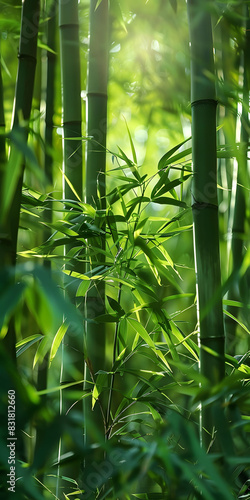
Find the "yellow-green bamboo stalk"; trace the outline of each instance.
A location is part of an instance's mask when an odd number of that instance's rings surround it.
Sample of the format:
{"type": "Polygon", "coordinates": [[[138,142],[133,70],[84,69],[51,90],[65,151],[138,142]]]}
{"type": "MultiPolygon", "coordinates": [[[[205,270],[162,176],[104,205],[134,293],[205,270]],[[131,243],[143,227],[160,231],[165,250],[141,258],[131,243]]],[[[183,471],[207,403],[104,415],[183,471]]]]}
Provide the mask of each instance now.
{"type": "MultiPolygon", "coordinates": [[[[220,267],[218,217],[217,186],[216,124],[216,103],[214,75],[213,46],[209,1],[187,0],[188,10],[191,47],[191,88],[193,179],[192,192],[193,202],[192,206],[194,226],[194,246],[197,281],[197,292],[200,356],[200,373],[205,375],[213,386],[224,377],[224,329],[223,324],[222,301],[220,294],[221,280],[220,267]],[[207,349],[214,351],[216,355],[211,354],[207,349]]],[[[201,440],[206,447],[210,444],[215,423],[209,408],[203,407],[201,413],[201,440]]]]}
{"type": "MultiPolygon", "coordinates": [[[[6,160],[6,152],[5,137],[1,134],[4,134],[5,130],[5,125],[4,104],[4,93],[2,77],[2,72],[1,63],[0,66],[0,169],[1,177],[6,160]]],[[[1,45],[0,47],[0,60],[1,58],[1,45]]]]}
{"type": "MultiPolygon", "coordinates": [[[[249,107],[249,80],[250,58],[250,32],[249,7],[245,4],[243,7],[243,16],[246,21],[244,22],[245,36],[244,44],[242,52],[243,82],[243,93],[241,123],[240,148],[235,163],[236,170],[232,184],[232,190],[229,225],[228,229],[229,233],[228,243],[229,251],[229,271],[234,273],[235,278],[228,292],[227,297],[232,300],[238,300],[247,302],[249,293],[246,281],[246,276],[242,277],[239,273],[244,257],[245,223],[246,215],[246,195],[244,186],[248,184],[248,178],[247,167],[248,161],[247,156],[249,136],[249,121],[248,117],[249,107]]],[[[233,318],[226,316],[226,327],[227,339],[232,344],[236,340],[235,336],[237,324],[233,318]]],[[[226,308],[233,316],[237,317],[239,311],[237,307],[231,305],[226,308]]]]}
{"type": "MultiPolygon", "coordinates": [[[[244,15],[247,20],[245,26],[246,33],[245,40],[245,44],[243,50],[243,66],[244,70],[243,85],[243,97],[241,123],[241,139],[240,150],[238,160],[237,182],[235,183],[234,200],[234,205],[232,208],[233,215],[232,234],[232,267],[234,271],[239,271],[243,260],[244,250],[246,203],[246,194],[244,186],[247,182],[247,170],[248,160],[247,156],[249,136],[249,121],[248,117],[249,109],[249,82],[250,60],[250,29],[249,6],[245,4],[244,7],[244,15]]],[[[239,285],[239,293],[244,292],[241,289],[242,281],[239,285]]],[[[244,297],[238,297],[239,300],[244,299],[244,297]]]]}
{"type": "MultiPolygon", "coordinates": [[[[100,210],[105,210],[105,177],[106,151],[107,113],[108,56],[109,51],[108,28],[109,14],[108,0],[104,0],[100,3],[96,0],[90,0],[90,25],[87,94],[87,134],[90,139],[87,143],[86,162],[86,201],[100,210]]],[[[85,379],[95,381],[98,369],[104,369],[105,363],[105,327],[94,322],[96,317],[105,312],[105,292],[104,283],[100,283],[96,286],[93,286],[87,296],[86,305],[86,317],[93,322],[86,322],[86,353],[89,363],[90,371],[86,365],[85,379]]],[[[86,399],[85,408],[85,439],[88,444],[92,441],[88,433],[88,420],[94,420],[103,436],[105,432],[104,415],[103,400],[95,404],[94,411],[91,411],[91,400],[86,399]]],[[[88,257],[90,261],[88,269],[90,271],[104,264],[105,259],[102,253],[95,254],[91,253],[91,239],[88,240],[89,252],[88,257]]],[[[96,246],[105,251],[105,238],[101,236],[99,241],[92,242],[96,246]]],[[[93,385],[86,384],[86,388],[93,388],[93,385]]]]}

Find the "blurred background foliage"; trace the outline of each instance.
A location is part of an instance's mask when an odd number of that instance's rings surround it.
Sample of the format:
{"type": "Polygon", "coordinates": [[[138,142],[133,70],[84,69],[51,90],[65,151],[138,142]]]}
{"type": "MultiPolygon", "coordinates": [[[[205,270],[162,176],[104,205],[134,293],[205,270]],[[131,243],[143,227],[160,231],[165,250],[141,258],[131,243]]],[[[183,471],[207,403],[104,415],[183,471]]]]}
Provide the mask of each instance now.
{"type": "MultiPolygon", "coordinates": [[[[110,0],[110,60],[108,92],[108,111],[106,213],[84,203],[84,181],[82,201],[63,201],[61,84],[58,28],[55,33],[56,51],[47,46],[47,25],[51,16],[57,15],[58,1],[41,1],[36,76],[27,150],[22,143],[19,148],[26,161],[18,240],[16,282],[13,269],[1,269],[1,337],[5,336],[8,323],[15,322],[17,365],[1,350],[1,496],[6,499],[6,436],[7,392],[14,387],[17,399],[16,422],[18,440],[16,465],[18,498],[29,499],[51,498],[168,499],[212,499],[249,498],[249,329],[249,168],[248,163],[241,180],[245,202],[240,272],[232,277],[232,294],[224,297],[228,326],[226,378],[220,385],[211,388],[199,374],[198,361],[196,299],[191,206],[191,122],[189,38],[186,3],[178,0],[110,0]],[[74,363],[74,352],[65,357],[74,381],[68,388],[67,381],[60,388],[61,343],[69,324],[73,335],[84,336],[84,305],[86,294],[99,281],[104,281],[106,289],[106,314],[97,318],[100,333],[106,331],[106,354],[99,372],[94,374],[91,391],[82,389],[82,377],[74,363]],[[200,448],[198,434],[199,404],[212,405],[223,398],[226,416],[217,415],[218,432],[221,436],[222,455],[208,454],[200,448]],[[45,144],[46,80],[47,54],[55,54],[53,148],[45,144]],[[104,433],[91,422],[87,423],[93,445],[88,446],[83,440],[84,417],[75,402],[91,399],[94,412],[98,406],[104,415],[104,433]],[[74,271],[88,259],[80,251],[88,247],[88,238],[92,237],[92,253],[97,255],[103,230],[106,234],[105,266],[88,273],[74,271]],[[44,178],[45,151],[52,157],[51,179],[44,178]],[[39,389],[39,372],[44,365],[49,371],[45,389],[39,389]],[[60,389],[65,391],[68,408],[66,417],[60,410],[60,389]],[[61,437],[69,451],[58,460],[58,443],[61,437]],[[76,464],[80,464],[81,473],[75,477],[76,464]],[[102,452],[95,456],[95,446],[102,452]],[[45,269],[43,264],[49,262],[51,267],[45,269]],[[65,256],[67,243],[71,249],[65,256]],[[245,355],[236,360],[233,355],[245,355]]],[[[246,38],[244,6],[249,7],[249,2],[211,2],[218,105],[218,184],[222,279],[224,284],[233,270],[231,237],[235,195],[237,164],[242,139],[239,132],[243,109],[243,72],[249,73],[249,61],[244,68],[242,56],[246,38]]],[[[18,0],[1,1],[0,26],[1,67],[4,95],[5,131],[11,130],[17,70],[21,12],[21,4],[18,0]]],[[[87,62],[88,56],[89,1],[79,0],[79,17],[83,147],[86,141],[87,62]]],[[[85,180],[85,159],[83,159],[83,176],[85,180]]],[[[247,122],[245,126],[249,134],[247,101],[247,122]]]]}

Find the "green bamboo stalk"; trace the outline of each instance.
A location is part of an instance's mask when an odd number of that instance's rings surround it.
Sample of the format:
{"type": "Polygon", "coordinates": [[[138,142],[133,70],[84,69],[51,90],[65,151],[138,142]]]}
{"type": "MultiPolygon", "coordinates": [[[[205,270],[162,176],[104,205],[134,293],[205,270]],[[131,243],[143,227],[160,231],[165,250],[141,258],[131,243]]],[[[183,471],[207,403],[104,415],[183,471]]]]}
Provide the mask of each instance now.
{"type": "MultiPolygon", "coordinates": [[[[243,11],[245,35],[244,45],[242,49],[242,66],[244,71],[243,76],[243,98],[242,103],[241,126],[240,148],[235,161],[235,170],[234,177],[232,181],[232,191],[228,229],[229,235],[228,242],[229,252],[229,271],[234,273],[235,279],[227,295],[228,299],[248,302],[248,288],[246,282],[246,276],[242,277],[239,273],[244,257],[245,222],[246,214],[246,197],[245,190],[243,186],[248,184],[247,161],[247,155],[249,136],[249,128],[248,111],[249,105],[249,79],[250,57],[250,32],[249,7],[245,4],[243,7],[243,11]]],[[[234,320],[227,316],[226,319],[226,336],[230,347],[235,344],[237,340],[235,335],[237,324],[234,320]]],[[[233,316],[237,317],[239,311],[237,307],[229,306],[226,308],[233,316]]]]}
{"type": "MultiPolygon", "coordinates": [[[[52,170],[53,164],[53,158],[51,151],[53,144],[53,120],[55,109],[55,85],[56,63],[56,36],[57,20],[56,9],[57,5],[56,0],[54,0],[50,9],[47,30],[47,45],[53,51],[47,50],[47,70],[46,93],[45,129],[45,148],[46,146],[45,155],[44,168],[46,176],[51,186],[53,182],[53,174],[52,170]]],[[[48,222],[51,222],[51,210],[49,210],[45,213],[48,214],[48,222]]]]}
{"type": "MultiPolygon", "coordinates": [[[[21,27],[18,58],[18,66],[13,114],[13,131],[17,130],[21,118],[28,122],[30,118],[35,75],[38,28],[40,11],[40,0],[24,0],[22,4],[21,27]]],[[[23,172],[24,169],[21,163],[16,182],[14,186],[14,195],[11,200],[8,209],[3,209],[6,192],[9,188],[6,179],[8,179],[8,167],[15,165],[16,154],[15,147],[12,143],[11,147],[9,161],[6,165],[3,175],[1,187],[0,231],[1,235],[0,248],[0,265],[3,270],[10,265],[15,265],[16,261],[16,252],[22,190],[23,172]]],[[[4,340],[7,345],[8,351],[14,359],[15,357],[15,335],[13,322],[9,325],[9,330],[4,340]]],[[[22,126],[21,131],[21,136],[24,143],[27,141],[28,133],[22,126]]]]}
{"type": "MultiPolygon", "coordinates": [[[[82,200],[82,150],[81,127],[81,95],[80,72],[79,33],[78,10],[78,0],[71,0],[67,2],[60,0],[59,5],[60,52],[61,62],[62,95],[63,113],[63,152],[64,174],[63,185],[64,195],[65,199],[78,200],[77,196],[82,200]],[[67,182],[68,179],[74,190],[74,192],[67,182]]],[[[69,346],[68,353],[73,354],[72,364],[76,364],[83,375],[83,339],[75,339],[73,335],[65,338],[65,345],[69,346]]],[[[63,367],[63,380],[72,381],[72,376],[68,368],[69,366],[66,362],[63,367]]],[[[64,356],[67,356],[67,350],[64,345],[64,356]]]]}
{"type": "MultiPolygon", "coordinates": [[[[220,294],[221,281],[219,247],[217,187],[216,124],[216,103],[214,76],[213,45],[210,13],[208,1],[187,0],[191,48],[191,83],[192,127],[193,182],[192,189],[193,202],[192,206],[194,227],[194,247],[197,282],[197,294],[199,330],[200,360],[200,371],[213,385],[219,382],[224,376],[224,329],[223,324],[222,301],[220,294]],[[212,349],[217,355],[212,354],[207,349],[212,349]]],[[[210,444],[215,424],[210,408],[202,407],[201,414],[201,426],[200,430],[201,442],[206,447],[210,444]]]]}
{"type": "MultiPolygon", "coordinates": [[[[81,200],[82,198],[82,154],[81,123],[82,119],[81,106],[80,62],[79,41],[78,0],[73,0],[65,1],[59,0],[59,21],[60,43],[61,65],[62,96],[63,110],[63,121],[64,171],[65,175],[74,188],[81,200]]],[[[74,193],[68,184],[66,178],[64,178],[64,190],[65,198],[78,200],[74,193]]]]}
{"type": "MultiPolygon", "coordinates": [[[[95,206],[98,210],[105,211],[105,178],[106,152],[107,117],[107,92],[108,76],[109,38],[108,34],[109,12],[108,0],[104,0],[100,3],[96,0],[90,0],[90,27],[88,73],[87,90],[87,136],[93,139],[87,142],[86,161],[86,202],[95,206]]],[[[104,283],[100,282],[97,286],[93,286],[87,296],[86,305],[86,317],[93,320],[93,322],[87,321],[85,330],[86,334],[85,340],[88,362],[85,372],[85,380],[95,380],[95,374],[100,369],[104,369],[105,363],[105,328],[98,325],[94,321],[97,316],[105,312],[105,290],[104,283]]],[[[84,410],[86,421],[90,420],[95,422],[104,437],[105,431],[103,400],[96,403],[93,413],[91,409],[91,401],[87,399],[84,410]]],[[[105,258],[101,253],[95,255],[91,254],[91,238],[88,242],[89,247],[90,271],[100,266],[104,266],[105,258]]],[[[99,242],[93,242],[95,247],[99,246],[101,250],[105,250],[105,238],[101,237],[99,242]]],[[[85,443],[91,443],[86,424],[85,429],[85,443]]],[[[85,389],[94,387],[86,384],[85,389]]]]}
{"type": "MultiPolygon", "coordinates": [[[[53,51],[47,50],[47,67],[46,90],[45,130],[45,143],[44,170],[50,185],[53,185],[53,174],[52,170],[53,166],[53,157],[51,153],[53,145],[53,122],[55,107],[55,91],[56,49],[56,42],[57,14],[56,10],[57,6],[56,0],[54,0],[48,13],[47,32],[47,45],[53,51]]],[[[40,391],[47,389],[49,357],[47,353],[41,365],[38,366],[37,381],[37,390],[40,391]]],[[[43,427],[38,427],[36,434],[36,447],[38,450],[44,438],[44,431],[43,427]]],[[[44,212],[44,218],[47,223],[52,223],[52,203],[48,202],[46,209],[44,212]]],[[[43,232],[44,240],[48,239],[51,234],[50,229],[45,228],[43,232]]],[[[51,268],[51,262],[45,258],[44,265],[49,271],[51,268]]],[[[37,478],[43,483],[44,478],[43,473],[37,478]]],[[[42,397],[46,402],[46,394],[42,397]]]]}
{"type": "MultiPolygon", "coordinates": [[[[243,260],[244,250],[244,241],[246,209],[246,200],[245,191],[243,186],[246,185],[248,162],[247,156],[249,136],[249,121],[248,117],[249,109],[249,82],[250,60],[250,28],[249,7],[246,3],[244,6],[244,14],[246,19],[245,28],[246,32],[245,41],[245,45],[243,49],[243,66],[244,70],[243,85],[243,97],[241,123],[241,142],[238,160],[237,183],[235,184],[234,201],[234,205],[232,208],[233,213],[232,236],[232,266],[234,271],[239,271],[243,260]]],[[[239,293],[241,290],[241,283],[239,283],[239,293]]],[[[243,297],[238,297],[240,301],[243,297]]]]}
{"type": "MultiPolygon", "coordinates": [[[[2,75],[1,54],[1,45],[0,47],[0,133],[4,135],[5,129],[5,124],[4,105],[4,93],[2,75]]],[[[6,152],[5,137],[2,135],[0,135],[0,167],[1,177],[3,171],[6,160],[6,152]]]]}
{"type": "MultiPolygon", "coordinates": [[[[20,124],[20,118],[27,122],[30,118],[35,75],[38,28],[40,11],[40,0],[24,0],[22,7],[21,28],[19,49],[18,60],[19,60],[18,67],[15,96],[13,115],[13,131],[20,124]]],[[[14,197],[8,214],[4,214],[7,220],[2,222],[7,226],[8,235],[10,242],[11,254],[7,261],[15,265],[16,255],[17,233],[18,231],[23,173],[23,167],[20,172],[14,197]]],[[[27,130],[23,135],[23,141],[27,140],[27,130]]],[[[13,152],[14,147],[11,147],[10,156],[10,162],[13,152]]]]}
{"type": "MultiPolygon", "coordinates": [[[[80,56],[78,9],[78,0],[70,0],[66,2],[63,0],[59,0],[59,28],[62,96],[63,120],[63,193],[64,199],[78,200],[82,198],[82,138],[81,128],[82,124],[81,101],[80,56]]],[[[75,381],[77,376],[81,381],[83,378],[84,369],[83,346],[83,338],[76,337],[70,328],[69,328],[63,340],[62,349],[61,383],[65,383],[75,381]]],[[[66,466],[63,470],[63,474],[76,480],[78,479],[80,471],[80,463],[78,459],[77,464],[73,463],[66,466]]],[[[61,412],[65,414],[73,402],[67,402],[67,390],[60,393],[60,404],[61,412]]],[[[59,467],[63,454],[70,451],[75,451],[66,446],[63,440],[59,446],[59,453],[58,457],[59,467]]],[[[70,485],[67,486],[62,484],[64,493],[68,494],[71,490],[70,485]]],[[[77,404],[71,412],[82,410],[82,405],[77,404]]],[[[75,272],[80,270],[76,265],[74,267],[75,272]]],[[[66,247],[65,254],[71,248],[66,247]]]]}

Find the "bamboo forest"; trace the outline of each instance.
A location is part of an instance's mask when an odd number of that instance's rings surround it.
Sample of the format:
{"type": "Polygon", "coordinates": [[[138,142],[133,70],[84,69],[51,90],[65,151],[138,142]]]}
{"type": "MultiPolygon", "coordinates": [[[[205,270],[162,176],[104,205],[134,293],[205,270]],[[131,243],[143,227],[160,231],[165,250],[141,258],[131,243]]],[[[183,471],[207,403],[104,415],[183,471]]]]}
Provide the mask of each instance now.
{"type": "Polygon", "coordinates": [[[250,499],[250,167],[248,155],[250,148],[249,94],[250,90],[250,0],[0,0],[0,422],[0,500],[217,500],[250,499]]]}

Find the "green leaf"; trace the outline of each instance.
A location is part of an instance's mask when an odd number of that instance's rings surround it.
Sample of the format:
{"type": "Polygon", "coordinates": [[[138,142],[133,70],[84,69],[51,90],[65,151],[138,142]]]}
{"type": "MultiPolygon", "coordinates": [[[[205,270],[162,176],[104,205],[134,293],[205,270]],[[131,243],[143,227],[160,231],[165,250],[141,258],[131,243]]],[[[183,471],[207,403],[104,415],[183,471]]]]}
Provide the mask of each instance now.
{"type": "MultiPolygon", "coordinates": [[[[37,391],[37,395],[44,395],[49,394],[63,390],[73,386],[82,384],[84,381],[84,379],[74,382],[68,383],[53,387],[49,388],[39,391],[37,391]]],[[[90,393],[86,393],[83,397],[87,397],[90,396],[90,393]]]]}
{"type": "Polygon", "coordinates": [[[243,323],[237,318],[226,310],[224,308],[223,310],[224,314],[225,314],[236,322],[249,334],[250,334],[250,332],[244,323],[243,323]]]}
{"type": "Polygon", "coordinates": [[[111,308],[120,315],[125,315],[125,313],[124,309],[123,309],[118,301],[107,295],[106,295],[108,302],[111,308]]]}
{"type": "Polygon", "coordinates": [[[133,205],[133,209],[138,203],[150,202],[150,198],[148,197],[142,196],[140,196],[135,199],[130,200],[127,204],[127,207],[132,207],[133,205]]]}
{"type": "Polygon", "coordinates": [[[125,117],[123,117],[125,122],[129,138],[132,154],[134,163],[137,164],[137,158],[135,149],[132,139],[130,131],[126,120],[125,117]]]}
{"type": "Polygon", "coordinates": [[[50,348],[50,341],[49,336],[45,335],[46,336],[43,336],[41,341],[38,346],[34,359],[33,364],[33,370],[35,367],[37,362],[42,363],[43,360],[50,348]]]}
{"type": "Polygon", "coordinates": [[[140,336],[150,347],[155,348],[155,346],[154,342],[142,324],[132,318],[128,318],[128,322],[133,329],[134,329],[136,333],[140,335],[140,336]]]}
{"type": "Polygon", "coordinates": [[[155,198],[151,201],[157,204],[167,205],[171,205],[178,206],[183,208],[187,208],[187,206],[185,202],[168,197],[158,197],[160,198],[155,198]]]}
{"type": "Polygon", "coordinates": [[[68,324],[65,322],[63,322],[61,326],[59,328],[54,338],[51,346],[50,359],[50,363],[52,362],[64,337],[64,336],[66,333],[68,328],[68,324]]]}
{"type": "Polygon", "coordinates": [[[101,372],[102,373],[99,372],[97,376],[96,382],[93,389],[92,394],[92,411],[94,408],[95,404],[99,397],[101,393],[104,389],[107,389],[107,373],[101,372]]]}
{"type": "Polygon", "coordinates": [[[168,178],[168,175],[165,171],[153,189],[151,193],[151,197],[152,201],[154,201],[153,199],[156,194],[159,196],[165,193],[170,191],[174,188],[180,185],[188,179],[192,174],[189,174],[182,177],[169,182],[166,182],[168,178]]]}
{"type": "Polygon", "coordinates": [[[119,320],[120,316],[118,315],[106,314],[102,314],[104,315],[101,315],[96,318],[95,319],[96,322],[100,323],[113,322],[117,322],[119,320]]]}
{"type": "Polygon", "coordinates": [[[123,159],[129,168],[131,172],[137,180],[138,181],[140,182],[141,180],[141,178],[136,166],[127,156],[122,149],[118,146],[119,150],[121,154],[121,159],[123,159]]]}
{"type": "MultiPolygon", "coordinates": [[[[163,157],[159,160],[158,165],[158,169],[161,170],[168,164],[167,161],[178,149],[188,141],[192,138],[190,136],[189,138],[183,141],[163,155],[163,157]]],[[[183,155],[186,156],[186,155],[187,154],[183,155]]],[[[183,154],[182,152],[181,154],[183,154]]]]}
{"type": "Polygon", "coordinates": [[[85,280],[83,280],[80,284],[77,290],[76,295],[77,297],[82,296],[83,298],[86,294],[90,285],[90,279],[89,281],[85,280]]]}
{"type": "Polygon", "coordinates": [[[43,337],[43,335],[36,334],[31,336],[30,336],[23,339],[16,344],[16,356],[18,357],[30,347],[35,343],[42,339],[43,337]]]}

